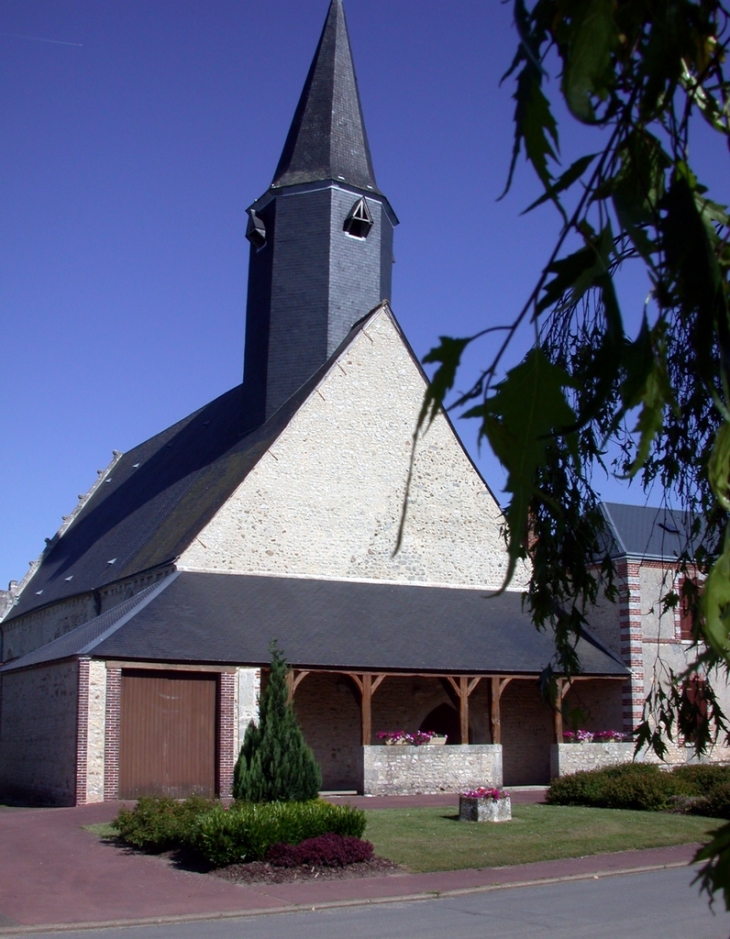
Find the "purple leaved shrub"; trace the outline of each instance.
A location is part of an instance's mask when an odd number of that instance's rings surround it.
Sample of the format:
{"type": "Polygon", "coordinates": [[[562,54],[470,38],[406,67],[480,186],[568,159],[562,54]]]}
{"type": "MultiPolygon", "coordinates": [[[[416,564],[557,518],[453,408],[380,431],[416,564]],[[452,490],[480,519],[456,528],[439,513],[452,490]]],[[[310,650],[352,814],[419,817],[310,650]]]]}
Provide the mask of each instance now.
{"type": "Polygon", "coordinates": [[[278,843],[271,846],[266,855],[266,861],[277,867],[316,866],[341,867],[368,860],[373,856],[373,844],[352,836],[344,836],[332,833],[327,833],[304,841],[297,845],[278,843]]]}

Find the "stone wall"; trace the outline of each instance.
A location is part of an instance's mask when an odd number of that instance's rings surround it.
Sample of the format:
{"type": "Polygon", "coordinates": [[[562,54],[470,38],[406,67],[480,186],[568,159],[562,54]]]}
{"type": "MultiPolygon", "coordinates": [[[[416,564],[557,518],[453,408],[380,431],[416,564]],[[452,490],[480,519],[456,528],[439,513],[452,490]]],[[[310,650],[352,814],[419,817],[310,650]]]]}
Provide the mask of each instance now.
{"type": "MultiPolygon", "coordinates": [[[[479,475],[445,417],[440,414],[418,444],[403,544],[397,555],[393,555],[405,490],[413,433],[424,392],[424,381],[387,309],[376,314],[331,368],[241,485],[180,558],[178,569],[489,587],[501,586],[508,558],[500,531],[503,519],[499,506],[479,475]]],[[[513,587],[518,590],[525,576],[521,567],[513,587]]]]}
{"type": "Polygon", "coordinates": [[[235,711],[237,715],[237,720],[235,725],[234,748],[237,757],[243,742],[246,730],[250,722],[258,723],[260,690],[261,690],[261,670],[253,668],[239,668],[237,672],[237,676],[235,688],[235,711]]]}
{"type": "Polygon", "coordinates": [[[550,752],[550,777],[555,778],[568,775],[577,772],[603,768],[633,761],[634,743],[616,742],[606,742],[567,744],[552,744],[550,752]]]}
{"type": "Polygon", "coordinates": [[[359,694],[350,679],[343,675],[320,673],[312,673],[304,678],[295,693],[294,702],[295,712],[306,741],[313,751],[322,771],[322,785],[325,790],[351,790],[362,791],[362,756],[359,694]]]}
{"type": "Polygon", "coordinates": [[[91,660],[89,664],[87,724],[87,749],[85,799],[86,803],[104,801],[105,771],[105,747],[107,703],[106,699],[107,685],[106,662],[91,660]]]}
{"type": "Polygon", "coordinates": [[[78,663],[73,661],[3,675],[0,690],[2,697],[0,709],[0,795],[4,798],[33,804],[74,805],[76,793],[77,710],[78,698],[78,663]]]}
{"type": "Polygon", "coordinates": [[[363,748],[364,760],[364,773],[363,790],[366,795],[402,795],[424,793],[453,792],[479,786],[502,786],[502,748],[498,745],[439,746],[431,745],[418,746],[369,746],[363,748]]]}
{"type": "Polygon", "coordinates": [[[522,785],[548,784],[550,776],[550,747],[554,740],[554,719],[552,709],[542,700],[537,679],[513,680],[506,687],[501,697],[501,736],[503,751],[504,784],[508,786],[522,785]]]}

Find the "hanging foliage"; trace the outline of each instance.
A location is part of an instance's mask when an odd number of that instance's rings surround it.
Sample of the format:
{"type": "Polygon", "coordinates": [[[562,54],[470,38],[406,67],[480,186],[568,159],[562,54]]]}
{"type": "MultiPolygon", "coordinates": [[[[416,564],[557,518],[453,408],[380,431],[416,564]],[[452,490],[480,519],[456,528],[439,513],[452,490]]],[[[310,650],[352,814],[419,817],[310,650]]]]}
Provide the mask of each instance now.
{"type": "MultiPolygon", "coordinates": [[[[556,659],[543,678],[550,688],[554,669],[570,676],[580,669],[574,648],[590,609],[602,595],[615,599],[616,579],[592,475],[598,466],[670,494],[686,514],[689,534],[676,566],[685,586],[663,597],[665,609],[682,603],[691,613],[695,660],[684,673],[655,676],[638,742],[663,752],[665,736],[678,730],[702,752],[727,728],[710,679],[728,679],[730,652],[730,227],[724,200],[708,189],[693,166],[691,145],[703,124],[730,147],[730,84],[725,70],[730,31],[727,8],[716,0],[514,0],[514,16],[520,44],[506,77],[515,80],[514,142],[506,189],[510,188],[521,152],[532,166],[545,191],[526,211],[551,202],[561,218],[555,247],[524,306],[511,322],[466,338],[443,337],[423,361],[437,365],[418,420],[421,432],[443,405],[479,422],[480,438],[488,442],[506,469],[510,501],[506,512],[510,578],[518,561],[528,556],[533,568],[526,601],[536,627],[556,631],[556,659]],[[559,128],[547,90],[557,88],[574,120],[602,130],[601,145],[564,168],[560,164],[559,128]],[[629,262],[641,264],[651,284],[638,331],[630,336],[616,290],[616,279],[629,262]],[[449,400],[464,350],[483,336],[502,330],[502,341],[475,383],[455,400],[449,400]],[[503,360],[517,329],[532,323],[535,345],[520,364],[504,371],[503,360]],[[703,681],[703,707],[690,698],[691,682],[703,681]]],[[[730,825],[705,849],[702,882],[709,894],[722,889],[730,906],[730,825]]]]}

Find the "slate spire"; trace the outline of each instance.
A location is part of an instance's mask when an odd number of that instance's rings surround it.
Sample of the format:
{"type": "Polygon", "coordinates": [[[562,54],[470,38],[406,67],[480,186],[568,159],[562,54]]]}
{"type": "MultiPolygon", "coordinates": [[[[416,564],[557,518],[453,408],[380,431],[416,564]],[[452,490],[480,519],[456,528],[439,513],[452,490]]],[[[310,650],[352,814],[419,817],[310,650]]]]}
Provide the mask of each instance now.
{"type": "Polygon", "coordinates": [[[366,190],[378,192],[363,117],[342,0],[332,0],[322,34],[299,101],[272,184],[279,187],[332,179],[366,190]]]}
{"type": "Polygon", "coordinates": [[[390,300],[393,257],[393,230],[398,221],[387,199],[377,188],[362,113],[342,4],[342,0],[331,0],[327,17],[271,186],[248,210],[249,271],[244,368],[244,396],[248,428],[264,422],[322,366],[345,339],[353,325],[383,300],[390,300]]]}

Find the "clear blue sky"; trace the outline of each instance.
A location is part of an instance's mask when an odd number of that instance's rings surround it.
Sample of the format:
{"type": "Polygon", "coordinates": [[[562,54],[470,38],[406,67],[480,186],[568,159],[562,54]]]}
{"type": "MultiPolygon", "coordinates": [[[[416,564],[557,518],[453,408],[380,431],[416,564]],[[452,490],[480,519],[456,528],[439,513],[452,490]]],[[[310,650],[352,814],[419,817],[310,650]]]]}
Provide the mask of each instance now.
{"type": "MultiPolygon", "coordinates": [[[[130,448],[241,381],[248,246],[245,240],[245,208],[268,188],[326,15],[328,0],[0,0],[0,310],[2,318],[0,509],[0,586],[20,577],[113,454],[130,448]]],[[[515,48],[510,6],[494,0],[344,0],[377,179],[402,221],[396,232],[393,308],[416,351],[422,357],[441,333],[466,334],[510,319],[528,295],[557,231],[558,218],[551,208],[520,219],[519,213],[539,191],[523,164],[513,192],[500,203],[511,147],[512,85],[498,86],[515,48]]],[[[476,453],[473,429],[459,427],[491,487],[500,493],[504,477],[491,456],[476,453]]],[[[606,495],[623,498],[614,486],[606,495]]]]}

